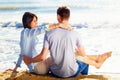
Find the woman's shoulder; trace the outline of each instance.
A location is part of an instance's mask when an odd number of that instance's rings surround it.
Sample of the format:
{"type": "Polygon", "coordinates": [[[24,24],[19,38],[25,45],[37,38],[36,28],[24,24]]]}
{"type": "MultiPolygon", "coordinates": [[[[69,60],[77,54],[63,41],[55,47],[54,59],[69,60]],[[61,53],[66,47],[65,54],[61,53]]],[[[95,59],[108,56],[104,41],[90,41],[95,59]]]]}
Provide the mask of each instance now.
{"type": "Polygon", "coordinates": [[[30,30],[31,29],[25,28],[20,32],[23,33],[30,31],[30,30]]]}

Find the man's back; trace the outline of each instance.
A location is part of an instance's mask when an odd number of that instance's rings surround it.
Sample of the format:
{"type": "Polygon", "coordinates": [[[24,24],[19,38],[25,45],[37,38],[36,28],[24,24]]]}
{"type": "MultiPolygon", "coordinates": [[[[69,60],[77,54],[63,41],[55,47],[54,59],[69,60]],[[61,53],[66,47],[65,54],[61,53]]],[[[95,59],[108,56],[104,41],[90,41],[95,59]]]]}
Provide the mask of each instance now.
{"type": "Polygon", "coordinates": [[[47,32],[45,36],[45,38],[44,47],[48,47],[50,51],[50,54],[52,59],[51,64],[51,68],[50,66],[51,71],[57,75],[58,76],[62,77],[66,77],[74,75],[78,69],[78,66],[76,62],[75,55],[75,47],[76,49],[79,45],[80,47],[80,42],[79,38],[78,33],[74,32],[76,31],[70,30],[65,30],[61,28],[58,28],[47,32]]]}

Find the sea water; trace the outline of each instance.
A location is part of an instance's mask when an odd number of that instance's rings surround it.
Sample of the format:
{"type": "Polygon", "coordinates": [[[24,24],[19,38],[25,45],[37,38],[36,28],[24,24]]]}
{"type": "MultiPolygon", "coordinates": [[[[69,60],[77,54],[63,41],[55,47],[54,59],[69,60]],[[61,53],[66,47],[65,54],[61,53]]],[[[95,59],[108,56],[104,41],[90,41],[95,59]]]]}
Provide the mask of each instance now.
{"type": "MultiPolygon", "coordinates": [[[[69,6],[69,7],[71,11],[70,23],[74,28],[75,30],[81,34],[82,41],[85,48],[86,54],[92,55],[97,54],[101,54],[108,51],[112,51],[113,52],[111,57],[107,60],[105,62],[100,69],[96,69],[95,67],[90,66],[89,73],[92,74],[96,73],[103,74],[103,73],[108,74],[116,74],[120,75],[120,60],[119,62],[120,54],[120,25],[119,20],[120,22],[120,15],[119,17],[120,11],[120,5],[119,7],[120,1],[118,0],[114,0],[116,1],[110,0],[56,0],[28,0],[4,0],[0,0],[0,71],[4,71],[9,68],[13,69],[15,65],[14,62],[17,61],[20,52],[20,48],[19,44],[20,40],[20,33],[23,28],[22,27],[22,16],[25,12],[29,11],[35,13],[38,17],[38,25],[51,23],[55,23],[57,22],[56,15],[56,11],[59,6],[63,6],[64,5],[69,6]]],[[[43,39],[44,33],[38,36],[39,42],[39,43],[36,48],[39,54],[41,50],[43,43],[43,39]]],[[[20,69],[17,70],[25,70],[27,69],[26,65],[23,62],[20,69]]]]}

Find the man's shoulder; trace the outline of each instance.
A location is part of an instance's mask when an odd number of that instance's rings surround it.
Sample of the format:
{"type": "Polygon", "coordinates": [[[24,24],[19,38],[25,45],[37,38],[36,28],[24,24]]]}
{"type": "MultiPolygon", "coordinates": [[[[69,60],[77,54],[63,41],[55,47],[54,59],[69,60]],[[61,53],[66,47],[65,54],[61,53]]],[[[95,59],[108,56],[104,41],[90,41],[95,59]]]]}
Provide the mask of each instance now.
{"type": "Polygon", "coordinates": [[[76,36],[77,36],[77,37],[81,35],[79,32],[74,29],[72,30],[71,31],[71,35],[76,36]]]}
{"type": "Polygon", "coordinates": [[[44,33],[47,35],[49,35],[55,32],[55,29],[51,29],[53,30],[49,30],[44,33]]]}
{"type": "Polygon", "coordinates": [[[52,33],[60,30],[57,30],[60,28],[55,28],[47,31],[45,32],[49,33],[52,33]]]}
{"type": "Polygon", "coordinates": [[[76,34],[80,34],[79,33],[76,29],[72,29],[71,31],[76,34]]]}

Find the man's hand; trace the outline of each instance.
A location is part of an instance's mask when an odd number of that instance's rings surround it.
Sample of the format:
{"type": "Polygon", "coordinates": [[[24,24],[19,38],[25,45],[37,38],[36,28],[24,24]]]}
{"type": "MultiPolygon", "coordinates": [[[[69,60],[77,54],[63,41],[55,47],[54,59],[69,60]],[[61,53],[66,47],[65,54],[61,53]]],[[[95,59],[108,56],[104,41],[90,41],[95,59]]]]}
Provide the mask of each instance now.
{"type": "Polygon", "coordinates": [[[32,59],[25,55],[23,55],[23,59],[25,64],[27,65],[33,62],[31,62],[32,59]]]}

